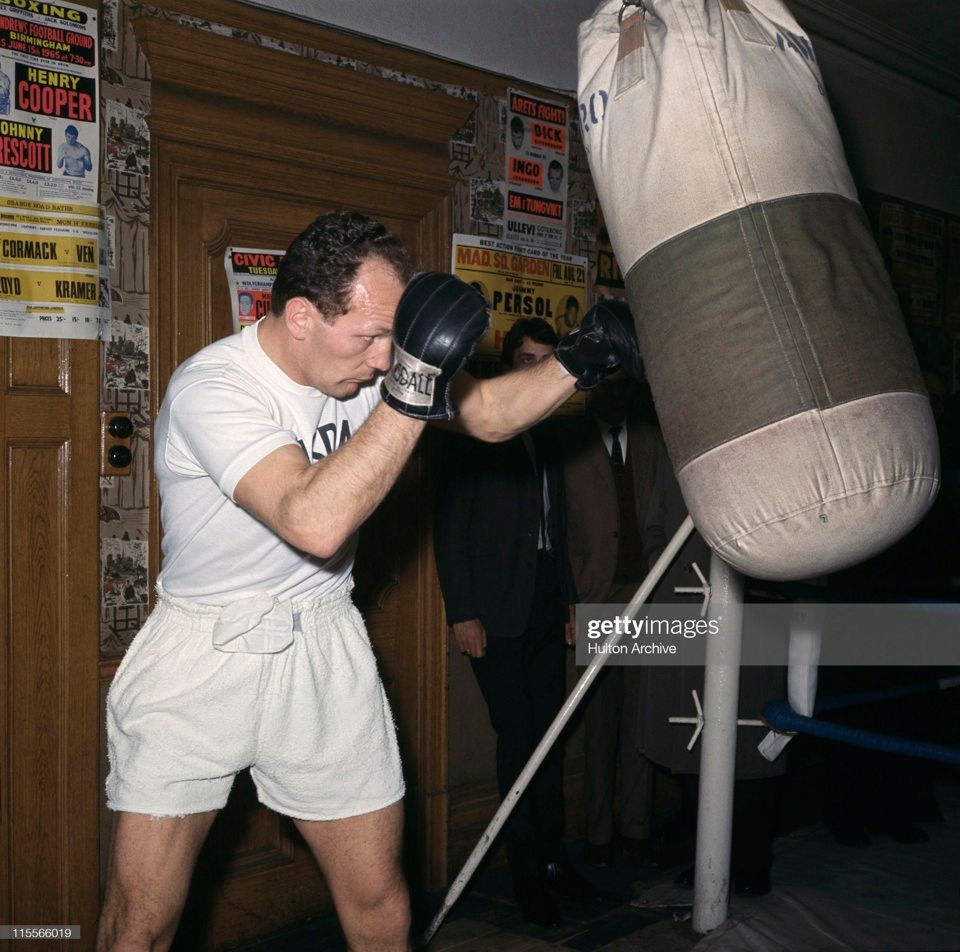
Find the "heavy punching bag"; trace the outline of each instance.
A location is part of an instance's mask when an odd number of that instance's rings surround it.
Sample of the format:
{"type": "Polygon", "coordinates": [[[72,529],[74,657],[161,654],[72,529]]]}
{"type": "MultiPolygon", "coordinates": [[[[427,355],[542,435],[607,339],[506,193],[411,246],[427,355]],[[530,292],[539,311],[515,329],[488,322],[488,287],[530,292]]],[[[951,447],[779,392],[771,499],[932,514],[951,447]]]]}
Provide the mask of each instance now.
{"type": "Polygon", "coordinates": [[[770,580],[814,577],[856,563],[887,547],[914,526],[933,501],[939,486],[939,450],[931,409],[899,307],[850,176],[811,44],[780,0],[607,0],[580,26],[578,103],[586,152],[614,250],[622,271],[664,437],[690,513],[703,537],[724,559],[746,574],[770,580]]]}

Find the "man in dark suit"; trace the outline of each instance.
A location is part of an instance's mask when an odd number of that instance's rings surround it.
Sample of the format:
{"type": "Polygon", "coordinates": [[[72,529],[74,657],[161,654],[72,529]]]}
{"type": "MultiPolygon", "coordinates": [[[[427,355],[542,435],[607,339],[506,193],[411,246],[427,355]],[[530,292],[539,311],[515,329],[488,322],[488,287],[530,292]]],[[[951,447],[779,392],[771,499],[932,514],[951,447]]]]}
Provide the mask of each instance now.
{"type": "MultiPolygon", "coordinates": [[[[658,469],[670,465],[657,428],[642,418],[643,393],[641,385],[620,370],[587,392],[587,416],[569,429],[563,450],[570,562],[581,603],[629,603],[646,574],[642,532],[658,469]]],[[[637,749],[637,723],[640,668],[609,664],[600,672],[584,708],[586,859],[595,866],[611,865],[619,848],[637,863],[650,861],[652,774],[649,762],[637,749]],[[619,802],[619,817],[614,816],[614,802],[619,802]]]]}
{"type": "MultiPolygon", "coordinates": [[[[448,435],[446,482],[438,497],[435,525],[436,561],[448,619],[457,648],[468,655],[497,736],[497,777],[501,799],[506,795],[561,706],[565,695],[565,642],[573,644],[570,606],[576,601],[566,553],[562,477],[553,425],[548,421],[507,442],[492,445],[448,435]]],[[[516,897],[526,919],[546,927],[560,923],[557,895],[596,896],[595,891],[570,868],[563,851],[562,747],[555,745],[512,813],[504,832],[516,897]]],[[[551,356],[558,339],[551,326],[541,319],[518,319],[504,339],[501,361],[507,371],[551,356]]]]}

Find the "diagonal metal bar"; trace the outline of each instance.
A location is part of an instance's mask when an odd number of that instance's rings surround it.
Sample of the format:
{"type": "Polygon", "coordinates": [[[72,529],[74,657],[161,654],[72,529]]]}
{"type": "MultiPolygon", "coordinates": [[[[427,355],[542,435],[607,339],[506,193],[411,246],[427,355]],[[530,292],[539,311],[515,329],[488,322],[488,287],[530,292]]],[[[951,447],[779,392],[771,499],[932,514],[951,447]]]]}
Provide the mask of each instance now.
{"type": "MultiPolygon", "coordinates": [[[[448,891],[443,903],[431,922],[422,939],[422,945],[426,945],[431,941],[448,913],[461,894],[536,772],[610,655],[609,651],[602,651],[594,657],[567,699],[515,782],[448,891]]],[[[688,515],[624,610],[624,616],[633,619],[694,529],[692,520],[688,515]]],[[[604,642],[604,647],[616,645],[623,635],[615,631],[604,642]]]]}

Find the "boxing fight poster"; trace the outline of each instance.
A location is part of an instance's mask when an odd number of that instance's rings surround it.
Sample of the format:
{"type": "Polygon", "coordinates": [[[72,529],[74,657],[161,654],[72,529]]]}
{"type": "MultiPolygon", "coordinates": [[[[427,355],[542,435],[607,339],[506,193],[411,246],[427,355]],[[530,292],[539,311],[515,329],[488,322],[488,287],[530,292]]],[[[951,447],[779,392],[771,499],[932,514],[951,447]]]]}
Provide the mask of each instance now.
{"type": "Polygon", "coordinates": [[[5,336],[97,339],[109,325],[110,299],[105,236],[98,201],[99,160],[97,14],[95,10],[63,3],[25,2],[0,5],[0,334],[5,336]]]}
{"type": "Polygon", "coordinates": [[[97,205],[99,164],[97,12],[91,9],[60,3],[37,2],[0,4],[0,192],[3,196],[70,204],[97,205]]]}
{"type": "Polygon", "coordinates": [[[232,308],[234,330],[238,331],[248,324],[254,323],[270,311],[272,300],[272,286],[285,251],[234,247],[227,247],[224,260],[232,308]]]}
{"type": "Polygon", "coordinates": [[[0,195],[0,335],[13,337],[89,339],[101,339],[109,329],[111,310],[106,233],[99,208],[94,205],[59,203],[10,198],[0,195]]]}
{"type": "Polygon", "coordinates": [[[565,248],[567,220],[568,134],[567,105],[537,98],[515,90],[509,90],[506,120],[506,186],[505,235],[507,239],[529,246],[562,252],[565,248]]]}
{"type": "MultiPolygon", "coordinates": [[[[499,361],[504,335],[518,318],[542,318],[561,336],[579,325],[584,309],[586,289],[587,259],[583,257],[531,248],[495,239],[458,234],[453,239],[451,272],[483,294],[490,306],[491,328],[474,350],[474,357],[494,371],[499,361]]],[[[583,406],[578,394],[563,410],[577,413],[583,406]]]]}

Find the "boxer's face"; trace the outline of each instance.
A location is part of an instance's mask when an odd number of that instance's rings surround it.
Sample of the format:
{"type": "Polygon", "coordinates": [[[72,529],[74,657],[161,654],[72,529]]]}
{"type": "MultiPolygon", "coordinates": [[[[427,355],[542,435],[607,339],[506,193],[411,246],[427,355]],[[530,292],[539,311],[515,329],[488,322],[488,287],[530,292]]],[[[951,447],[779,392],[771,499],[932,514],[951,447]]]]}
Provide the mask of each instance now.
{"type": "Polygon", "coordinates": [[[348,309],[330,324],[314,307],[306,339],[309,350],[309,362],[305,370],[309,385],[341,400],[355,395],[360,388],[391,368],[392,337],[396,308],[404,287],[391,267],[380,259],[370,258],[358,268],[348,309]]]}

